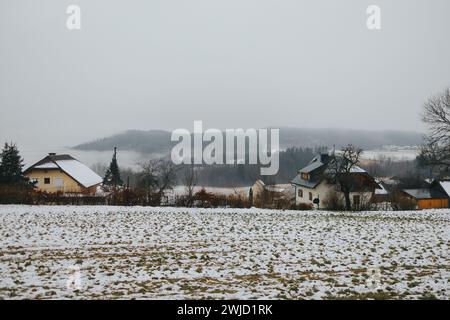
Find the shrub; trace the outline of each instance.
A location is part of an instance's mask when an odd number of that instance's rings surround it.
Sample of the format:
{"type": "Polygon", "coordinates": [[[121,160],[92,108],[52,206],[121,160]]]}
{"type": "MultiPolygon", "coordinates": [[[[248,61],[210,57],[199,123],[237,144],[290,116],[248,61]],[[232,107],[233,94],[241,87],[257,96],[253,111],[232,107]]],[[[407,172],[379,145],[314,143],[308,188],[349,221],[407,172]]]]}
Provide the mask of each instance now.
{"type": "Polygon", "coordinates": [[[323,202],[323,207],[328,210],[333,211],[341,211],[345,210],[345,205],[342,196],[338,196],[340,195],[338,193],[334,191],[330,191],[327,195],[326,199],[323,202]]]}
{"type": "Polygon", "coordinates": [[[12,185],[12,186],[8,185],[0,184],[0,204],[32,204],[33,200],[32,189],[28,187],[19,185],[17,186],[12,185]]]}
{"type": "Polygon", "coordinates": [[[313,204],[304,203],[300,203],[300,204],[295,205],[295,209],[298,210],[312,210],[313,208],[313,204]]]}

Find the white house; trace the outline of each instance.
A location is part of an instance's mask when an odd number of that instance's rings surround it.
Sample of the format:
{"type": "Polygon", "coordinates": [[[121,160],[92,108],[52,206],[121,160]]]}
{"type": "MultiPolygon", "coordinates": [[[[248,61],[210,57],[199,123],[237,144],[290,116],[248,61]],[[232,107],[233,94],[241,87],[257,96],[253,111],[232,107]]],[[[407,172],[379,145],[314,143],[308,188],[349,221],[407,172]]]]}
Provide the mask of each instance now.
{"type": "MultiPolygon", "coordinates": [[[[338,185],[330,183],[326,176],[326,172],[330,159],[329,154],[320,154],[312,159],[307,166],[299,170],[297,176],[290,182],[295,189],[295,199],[296,205],[302,204],[309,205],[320,208],[324,208],[329,207],[332,201],[337,201],[340,205],[344,205],[344,195],[339,189],[338,185]]],[[[354,186],[350,196],[351,206],[356,209],[371,199],[376,189],[381,189],[375,181],[365,170],[357,166],[352,169],[352,181],[354,181],[354,186]]]]}

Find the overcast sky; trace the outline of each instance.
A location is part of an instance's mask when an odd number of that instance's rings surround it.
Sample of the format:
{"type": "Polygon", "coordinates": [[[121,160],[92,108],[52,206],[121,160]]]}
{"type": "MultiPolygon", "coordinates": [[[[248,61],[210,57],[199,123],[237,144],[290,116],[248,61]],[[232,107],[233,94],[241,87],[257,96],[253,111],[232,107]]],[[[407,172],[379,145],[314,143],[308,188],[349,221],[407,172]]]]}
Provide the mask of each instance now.
{"type": "Polygon", "coordinates": [[[441,91],[450,84],[450,0],[340,0],[141,0],[68,0],[0,0],[0,138],[28,145],[71,145],[128,129],[156,129],[193,128],[193,120],[202,120],[207,128],[242,128],[273,126],[357,128],[371,129],[423,130],[419,115],[423,102],[431,95],[441,91]],[[371,3],[381,6],[382,30],[371,31],[366,28],[366,9],[371,3]],[[81,30],[69,31],[66,26],[68,4],[78,4],[81,9],[81,30]]]}

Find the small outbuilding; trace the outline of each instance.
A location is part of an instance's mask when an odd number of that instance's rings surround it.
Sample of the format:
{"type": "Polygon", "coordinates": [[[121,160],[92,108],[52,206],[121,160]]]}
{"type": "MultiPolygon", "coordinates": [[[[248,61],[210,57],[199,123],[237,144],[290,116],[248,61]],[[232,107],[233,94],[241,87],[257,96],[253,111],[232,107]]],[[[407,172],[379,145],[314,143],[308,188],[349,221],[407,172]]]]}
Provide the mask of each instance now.
{"type": "Polygon", "coordinates": [[[449,199],[447,194],[438,188],[431,186],[429,188],[411,189],[403,189],[402,191],[405,195],[412,203],[416,205],[417,209],[447,208],[449,207],[449,199]]]}

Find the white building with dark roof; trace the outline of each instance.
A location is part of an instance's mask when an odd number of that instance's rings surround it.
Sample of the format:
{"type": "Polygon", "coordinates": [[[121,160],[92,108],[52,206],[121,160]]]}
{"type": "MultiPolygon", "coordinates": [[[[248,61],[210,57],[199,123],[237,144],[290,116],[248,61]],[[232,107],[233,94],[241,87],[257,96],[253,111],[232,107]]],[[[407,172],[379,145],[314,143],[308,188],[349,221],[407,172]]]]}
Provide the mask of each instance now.
{"type": "MultiPolygon", "coordinates": [[[[319,154],[310,161],[307,166],[299,170],[297,176],[290,182],[295,189],[295,201],[297,205],[303,204],[323,208],[329,206],[331,199],[335,199],[343,205],[344,201],[344,194],[339,190],[339,186],[330,182],[327,178],[327,168],[331,158],[328,154],[319,154]]],[[[376,189],[381,189],[374,179],[362,168],[355,166],[352,170],[352,181],[354,181],[354,186],[350,195],[351,204],[356,210],[364,203],[370,200],[374,194],[376,189]]]]}

